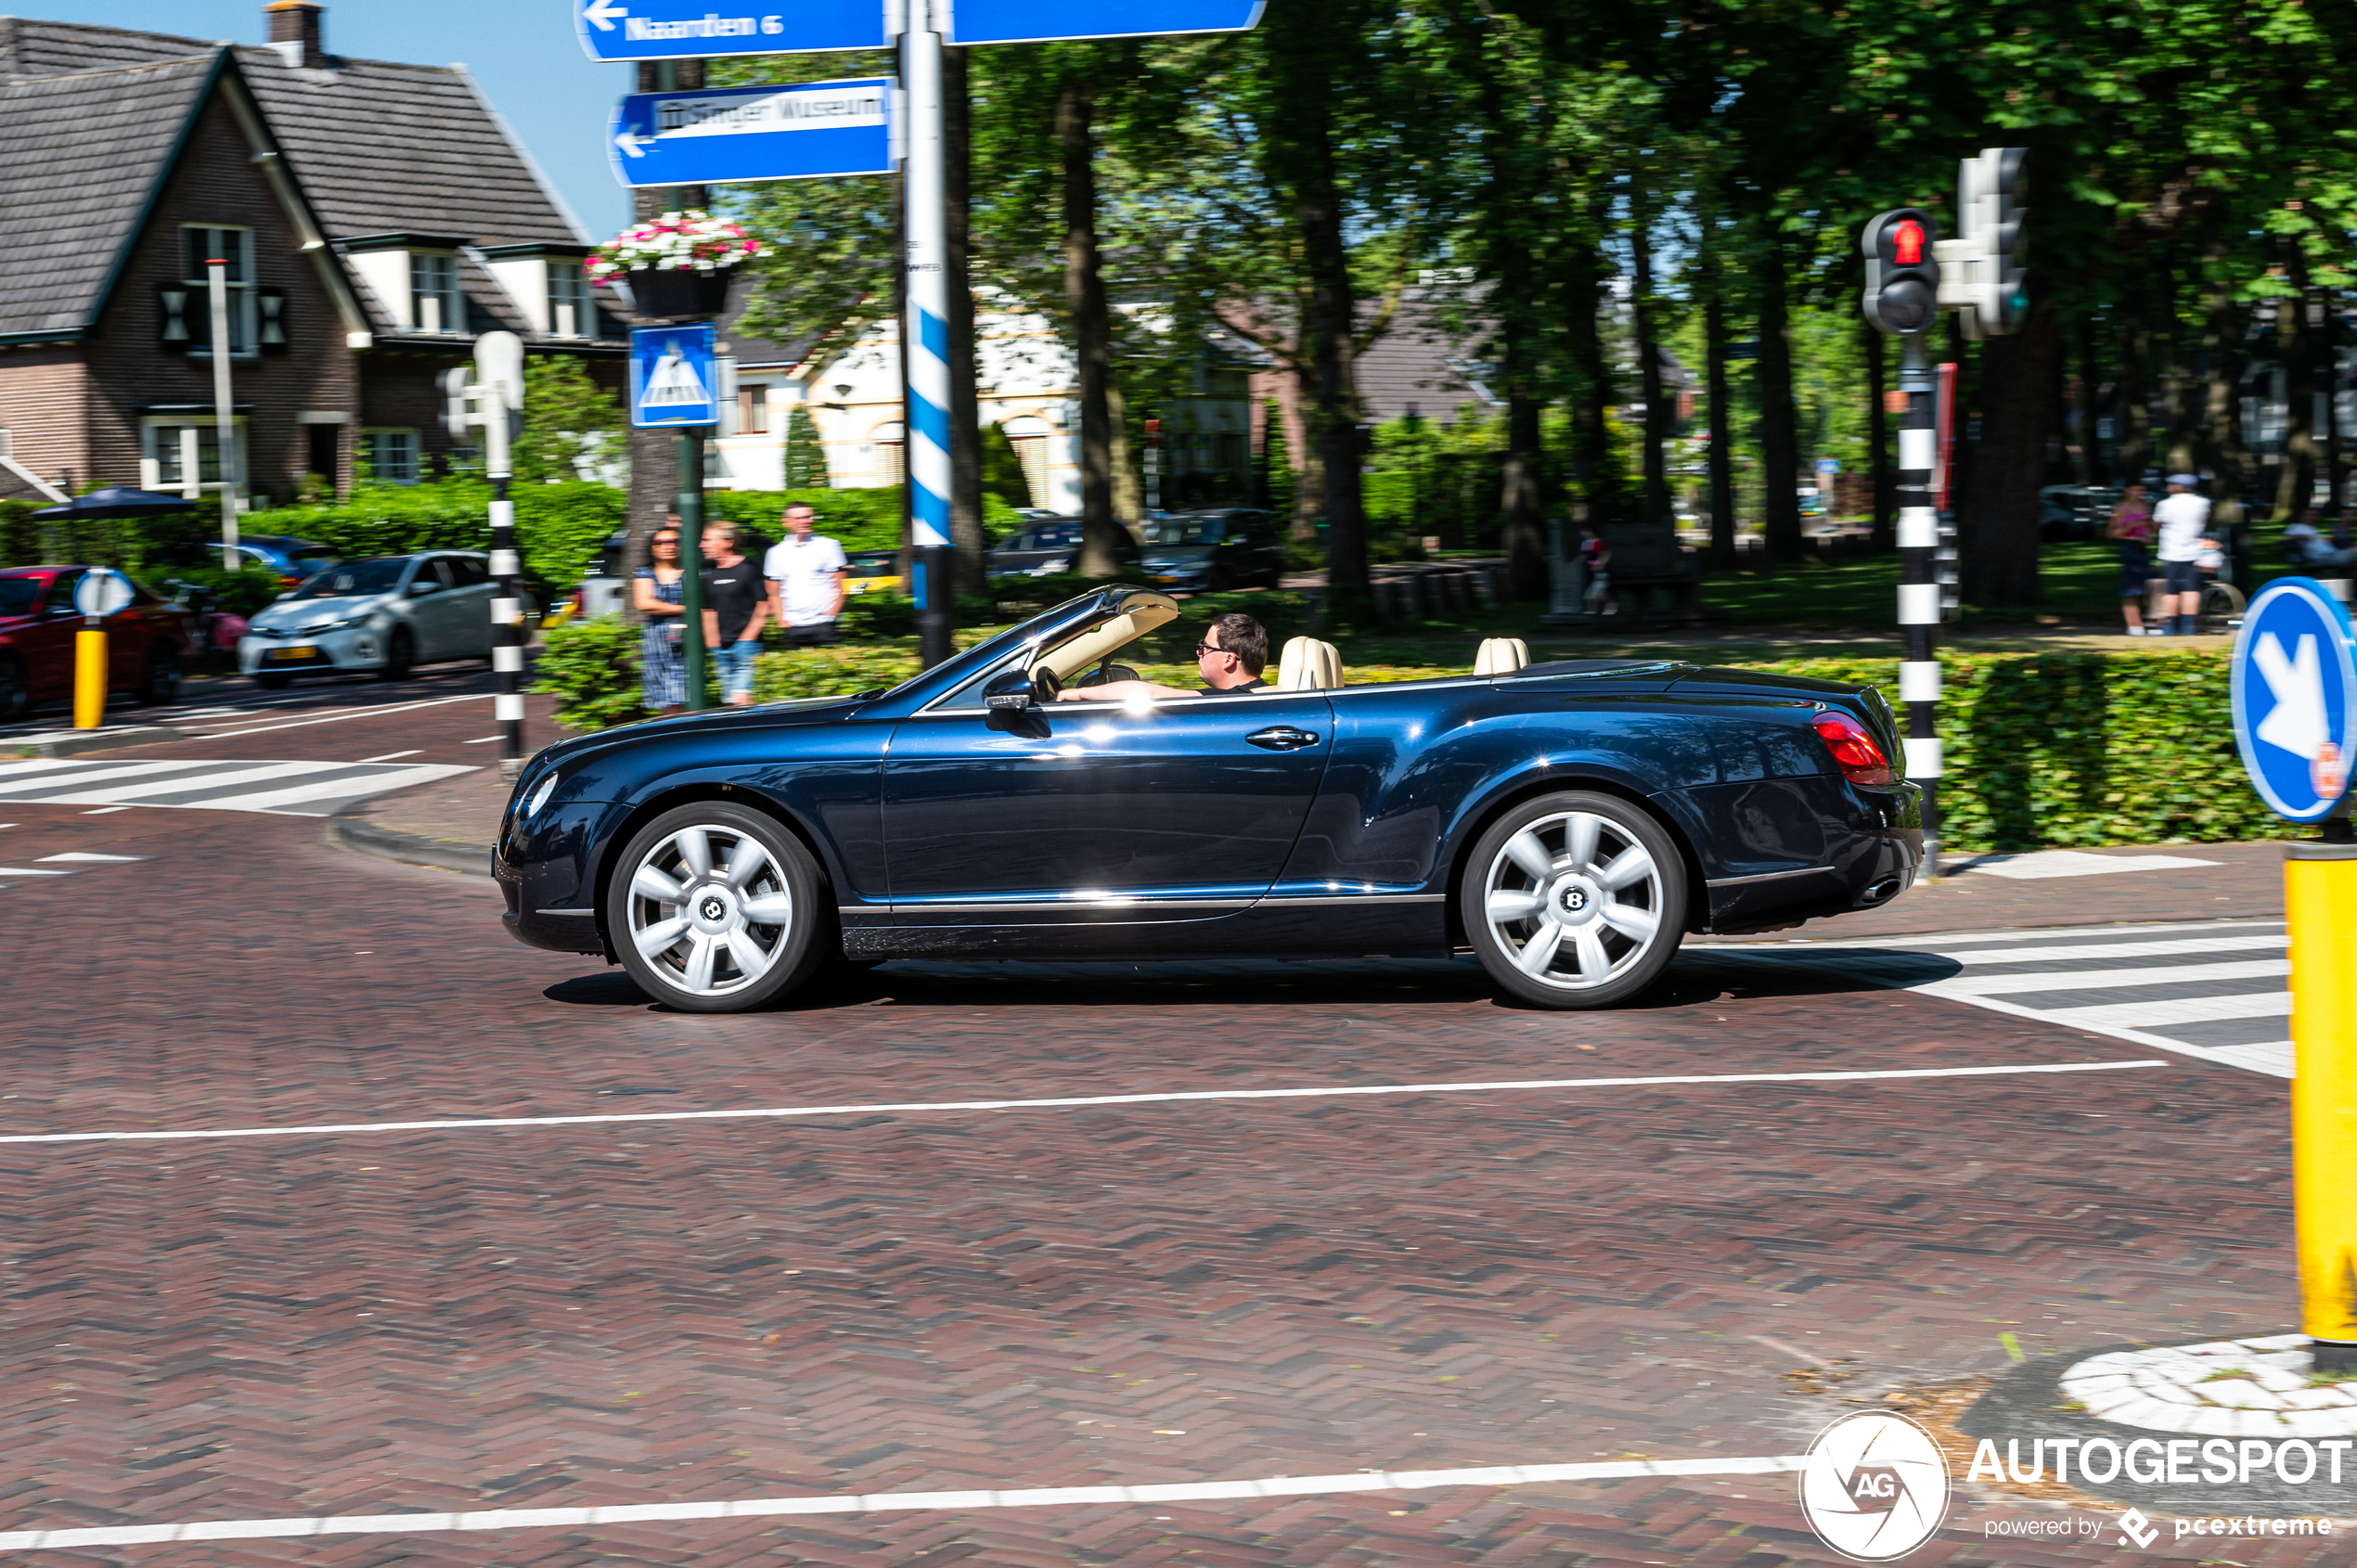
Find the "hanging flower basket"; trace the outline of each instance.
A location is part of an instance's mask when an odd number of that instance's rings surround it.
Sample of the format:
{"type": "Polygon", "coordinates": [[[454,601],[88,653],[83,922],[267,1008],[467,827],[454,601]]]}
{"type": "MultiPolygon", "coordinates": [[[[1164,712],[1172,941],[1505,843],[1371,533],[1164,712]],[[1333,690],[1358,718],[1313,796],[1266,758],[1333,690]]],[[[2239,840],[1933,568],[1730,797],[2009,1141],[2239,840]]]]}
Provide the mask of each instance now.
{"type": "Polygon", "coordinates": [[[668,212],[627,229],[596,251],[584,268],[593,282],[629,284],[638,315],[650,317],[714,316],[726,309],[731,268],[760,252],[760,245],[737,223],[715,219],[702,211],[668,212]]]}

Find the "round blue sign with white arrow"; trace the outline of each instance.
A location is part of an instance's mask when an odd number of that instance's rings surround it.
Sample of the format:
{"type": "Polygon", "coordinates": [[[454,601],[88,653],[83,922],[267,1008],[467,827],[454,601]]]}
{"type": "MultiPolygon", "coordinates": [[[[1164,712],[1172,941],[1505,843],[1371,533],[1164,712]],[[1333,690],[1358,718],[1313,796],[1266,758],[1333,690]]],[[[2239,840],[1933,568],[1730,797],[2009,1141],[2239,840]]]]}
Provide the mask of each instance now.
{"type": "Polygon", "coordinates": [[[2314,821],[2329,816],[2349,792],[2351,755],[2357,752],[2357,660],[2352,654],[2352,626],[2348,612],[2322,584],[2309,578],[2286,578],[2271,583],[2249,604],[2235,647],[2232,674],[2232,710],[2236,743],[2253,786],[2271,809],[2294,821],[2314,821]]]}

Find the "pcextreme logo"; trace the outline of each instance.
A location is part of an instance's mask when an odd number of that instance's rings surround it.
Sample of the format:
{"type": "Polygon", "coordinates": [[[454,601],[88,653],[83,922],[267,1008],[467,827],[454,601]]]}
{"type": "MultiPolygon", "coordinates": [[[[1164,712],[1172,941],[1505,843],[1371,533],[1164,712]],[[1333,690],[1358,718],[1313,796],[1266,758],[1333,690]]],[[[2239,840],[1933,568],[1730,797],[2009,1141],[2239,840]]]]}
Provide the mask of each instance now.
{"type": "Polygon", "coordinates": [[[1804,1516],[1820,1538],[1839,1554],[1858,1562],[1883,1562],[1903,1557],[1935,1535],[1946,1518],[1951,1503],[1951,1485],[1942,1452],[1927,1430],[1903,1416],[1881,1410],[1847,1415],[1825,1427],[1811,1444],[1800,1473],[1799,1498],[1804,1516]]]}

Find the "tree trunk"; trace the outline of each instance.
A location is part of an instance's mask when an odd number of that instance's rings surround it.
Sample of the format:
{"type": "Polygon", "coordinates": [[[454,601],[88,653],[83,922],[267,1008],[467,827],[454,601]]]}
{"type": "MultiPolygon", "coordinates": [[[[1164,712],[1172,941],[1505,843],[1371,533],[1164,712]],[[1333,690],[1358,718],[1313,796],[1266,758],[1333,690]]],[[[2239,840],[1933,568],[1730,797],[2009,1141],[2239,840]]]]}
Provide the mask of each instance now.
{"type": "Polygon", "coordinates": [[[2298,293],[2275,300],[2280,356],[2284,368],[2286,418],[2283,463],[2279,471],[2275,507],[2276,520],[2288,522],[2311,508],[2317,455],[2314,435],[2314,406],[2316,385],[2314,343],[2319,333],[2311,326],[2311,301],[2305,255],[2296,245],[2287,245],[2288,276],[2298,293]]]}
{"type": "Polygon", "coordinates": [[[1756,437],[1760,451],[1766,551],[1772,559],[1788,562],[1801,559],[1804,549],[1798,493],[1797,413],[1794,394],[1784,257],[1777,236],[1771,230],[1758,264],[1758,335],[1754,381],[1758,401],[1756,437]]]}
{"type": "Polygon", "coordinates": [[[1657,333],[1649,217],[1644,201],[1632,199],[1630,240],[1632,261],[1631,319],[1639,366],[1641,392],[1645,408],[1642,429],[1643,522],[1674,537],[1675,517],[1668,482],[1666,444],[1675,410],[1666,405],[1663,370],[1657,333]]]}
{"type": "Polygon", "coordinates": [[[1705,305],[1705,318],[1709,441],[1707,459],[1710,503],[1710,531],[1709,567],[1714,571],[1732,571],[1737,562],[1736,526],[1732,476],[1732,426],[1727,366],[1727,333],[1725,302],[1719,275],[1714,267],[1705,305]]]}
{"type": "Polygon", "coordinates": [[[1614,466],[1606,418],[1615,392],[1611,364],[1601,330],[1600,307],[1604,277],[1602,262],[1593,248],[1569,243],[1566,251],[1562,327],[1572,381],[1568,439],[1569,466],[1584,508],[1584,522],[1597,527],[1625,520],[1625,482],[1614,466]]]}
{"type": "Polygon", "coordinates": [[[1098,200],[1093,161],[1093,115],[1097,91],[1091,83],[1067,80],[1059,87],[1054,125],[1062,158],[1063,236],[1062,251],[1065,301],[1076,361],[1082,504],[1082,544],[1076,569],[1085,577],[1109,577],[1119,572],[1119,528],[1113,508],[1110,402],[1111,325],[1097,242],[1098,200]]]}
{"type": "Polygon", "coordinates": [[[2241,499],[2252,480],[2251,467],[2241,418],[2241,385],[2248,363],[2244,341],[2246,321],[2228,287],[2222,283],[2210,289],[2204,328],[2204,356],[2207,367],[2203,415],[2206,456],[2216,478],[2211,515],[2222,526],[2247,522],[2241,499]]]}
{"type": "Polygon", "coordinates": [[[2147,345],[2141,301],[2132,289],[2123,304],[2119,330],[2119,358],[2115,397],[2115,430],[2119,480],[2121,487],[2143,481],[2151,457],[2149,391],[2145,366],[2147,345]]]}
{"type": "Polygon", "coordinates": [[[954,548],[952,577],[954,591],[977,594],[985,590],[982,462],[974,344],[974,302],[972,286],[970,203],[972,147],[967,53],[960,47],[943,50],[945,241],[945,264],[947,275],[946,327],[948,340],[949,398],[950,530],[954,548]]]}
{"type": "Polygon", "coordinates": [[[1895,472],[1891,464],[1886,390],[1887,384],[1885,334],[1869,323],[1861,325],[1869,384],[1869,454],[1872,522],[1869,547],[1876,551],[1895,548],[1895,472]]]}
{"type": "Polygon", "coordinates": [[[1511,341],[1503,346],[1500,378],[1508,391],[1507,406],[1508,439],[1500,488],[1501,540],[1514,598],[1541,600],[1549,596],[1550,581],[1540,477],[1542,457],[1541,423],[1542,402],[1530,386],[1528,347],[1511,341]]]}
{"type": "Polygon", "coordinates": [[[2080,459],[2078,479],[2082,486],[2094,487],[2106,485],[2107,476],[2099,431],[2100,378],[2095,320],[2092,313],[2083,313],[2078,317],[2080,373],[2078,409],[2080,459]]]}
{"type": "Polygon", "coordinates": [[[1959,532],[1961,598],[1984,609],[2029,610],[2039,602],[2039,522],[2044,452],[2055,415],[2057,366],[2062,351],[2060,321],[2051,303],[2040,303],[2019,333],[1988,341],[1983,349],[1979,403],[1982,422],[1972,492],[1959,532]]]}
{"type": "Polygon", "coordinates": [[[2163,267],[2156,272],[2162,292],[2156,341],[2161,358],[2161,387],[2165,431],[2165,465],[2168,471],[2188,471],[2196,466],[2193,373],[2184,347],[2178,308],[2179,286],[2174,271],[2163,267]]]}

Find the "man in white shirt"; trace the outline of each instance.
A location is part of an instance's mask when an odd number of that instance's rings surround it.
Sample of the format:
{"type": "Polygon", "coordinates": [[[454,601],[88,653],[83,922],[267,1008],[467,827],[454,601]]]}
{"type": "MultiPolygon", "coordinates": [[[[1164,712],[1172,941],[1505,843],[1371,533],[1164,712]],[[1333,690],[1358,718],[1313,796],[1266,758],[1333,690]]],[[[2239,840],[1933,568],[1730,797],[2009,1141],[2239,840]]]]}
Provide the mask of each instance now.
{"type": "Polygon", "coordinates": [[[2182,473],[2167,476],[2168,495],[2155,508],[2154,516],[2157,527],[2157,558],[2167,581],[2161,610],[2168,629],[2180,636],[2195,635],[2203,585],[2196,562],[2207,530],[2211,503],[2195,492],[2199,481],[2192,474],[2182,473]]]}
{"type": "Polygon", "coordinates": [[[827,646],[837,641],[836,624],[847,595],[843,573],[848,562],[838,541],[813,533],[814,508],[799,502],[787,508],[782,518],[788,536],[766,554],[765,575],[769,581],[770,612],[783,628],[788,645],[800,647],[827,646]]]}

